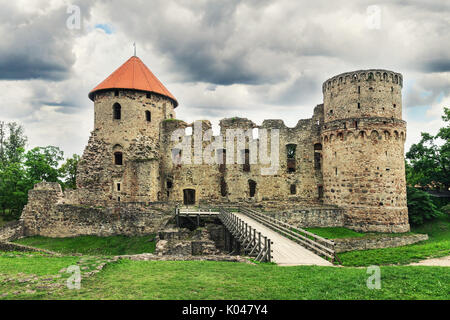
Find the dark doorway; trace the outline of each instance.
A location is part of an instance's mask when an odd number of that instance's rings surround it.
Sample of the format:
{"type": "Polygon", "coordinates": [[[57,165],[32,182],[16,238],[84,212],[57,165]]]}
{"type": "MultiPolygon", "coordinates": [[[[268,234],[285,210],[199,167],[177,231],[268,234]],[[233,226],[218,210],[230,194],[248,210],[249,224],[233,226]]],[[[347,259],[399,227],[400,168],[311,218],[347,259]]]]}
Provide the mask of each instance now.
{"type": "Polygon", "coordinates": [[[318,198],[321,199],[323,198],[323,186],[319,185],[318,188],[318,198]]]}
{"type": "Polygon", "coordinates": [[[221,177],[220,184],[221,195],[222,197],[226,197],[227,195],[227,184],[224,177],[221,177]]]}
{"type": "Polygon", "coordinates": [[[249,185],[249,193],[250,197],[254,197],[256,192],[256,185],[257,185],[255,181],[251,180],[248,181],[249,185]]]}
{"type": "Polygon", "coordinates": [[[183,191],[184,205],[194,205],[195,203],[195,190],[193,189],[184,189],[183,191]]]}

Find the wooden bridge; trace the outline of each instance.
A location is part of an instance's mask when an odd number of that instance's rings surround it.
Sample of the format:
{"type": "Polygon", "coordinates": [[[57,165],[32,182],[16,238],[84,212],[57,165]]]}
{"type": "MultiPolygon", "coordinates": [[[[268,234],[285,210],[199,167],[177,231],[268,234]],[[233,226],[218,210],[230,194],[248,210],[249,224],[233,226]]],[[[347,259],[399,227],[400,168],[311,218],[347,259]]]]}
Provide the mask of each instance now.
{"type": "Polygon", "coordinates": [[[334,242],[297,227],[293,226],[252,209],[244,207],[235,207],[237,208],[198,209],[176,208],[176,217],[178,226],[180,217],[196,218],[199,226],[201,217],[210,216],[217,216],[225,226],[224,231],[225,249],[232,254],[244,254],[253,257],[256,261],[274,262],[280,265],[318,265],[331,266],[334,261],[337,257],[334,248],[334,242]]]}

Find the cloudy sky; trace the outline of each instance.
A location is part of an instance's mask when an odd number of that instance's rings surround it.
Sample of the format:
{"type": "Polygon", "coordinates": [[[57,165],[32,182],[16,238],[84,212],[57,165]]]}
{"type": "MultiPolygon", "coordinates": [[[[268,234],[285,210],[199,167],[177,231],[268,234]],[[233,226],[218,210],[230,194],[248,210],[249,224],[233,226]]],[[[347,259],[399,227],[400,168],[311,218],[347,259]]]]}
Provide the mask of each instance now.
{"type": "Polygon", "coordinates": [[[52,145],[58,146],[69,156],[74,153],[82,154],[93,126],[93,104],[88,98],[88,92],[130,57],[133,53],[133,42],[137,42],[137,54],[174,95],[178,99],[177,118],[190,122],[197,119],[209,119],[216,127],[220,118],[236,116],[247,117],[259,124],[265,119],[283,119],[287,126],[294,126],[299,119],[311,117],[314,106],[322,102],[321,82],[338,73],[367,68],[389,69],[403,74],[403,117],[408,123],[407,148],[419,140],[421,131],[435,133],[442,124],[441,117],[444,106],[450,106],[450,1],[436,0],[351,0],[347,1],[255,0],[240,1],[234,0],[149,0],[129,1],[109,0],[87,1],[39,0],[0,0],[0,120],[20,122],[24,127],[29,140],[29,147],[52,145]]]}

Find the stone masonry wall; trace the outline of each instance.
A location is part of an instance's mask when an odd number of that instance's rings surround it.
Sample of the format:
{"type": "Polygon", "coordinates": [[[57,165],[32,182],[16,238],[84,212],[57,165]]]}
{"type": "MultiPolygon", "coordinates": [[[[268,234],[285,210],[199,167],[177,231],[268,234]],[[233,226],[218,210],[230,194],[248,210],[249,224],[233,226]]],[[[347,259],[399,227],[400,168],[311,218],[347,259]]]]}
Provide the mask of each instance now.
{"type": "Polygon", "coordinates": [[[21,221],[12,221],[1,227],[0,228],[0,241],[11,241],[23,237],[24,230],[23,229],[23,222],[21,221]]]}
{"type": "MultiPolygon", "coordinates": [[[[183,189],[195,189],[195,203],[229,203],[243,201],[251,203],[260,203],[264,201],[288,201],[307,204],[320,204],[319,193],[319,188],[322,184],[320,130],[320,124],[322,120],[322,106],[317,106],[313,118],[302,120],[293,128],[286,127],[282,120],[265,120],[260,127],[248,119],[240,118],[221,119],[220,125],[223,142],[219,145],[214,146],[215,151],[210,155],[214,158],[224,157],[225,165],[204,163],[194,164],[194,142],[191,138],[192,148],[186,152],[191,152],[192,164],[173,164],[172,151],[180,141],[171,141],[172,133],[176,130],[195,126],[181,121],[163,121],[161,132],[161,160],[162,165],[161,176],[162,198],[174,202],[183,203],[183,189]],[[261,175],[261,168],[271,166],[262,164],[258,161],[259,155],[255,155],[256,163],[250,163],[249,170],[245,172],[243,164],[227,163],[231,152],[222,156],[221,149],[226,147],[226,129],[238,129],[251,130],[256,128],[267,129],[270,137],[271,130],[279,130],[280,137],[279,162],[273,164],[279,168],[273,175],[261,175]],[[290,144],[296,145],[295,156],[292,166],[293,170],[289,171],[286,147],[290,144]],[[249,186],[250,180],[256,183],[255,194],[251,196],[249,186]]],[[[212,128],[209,121],[201,121],[202,135],[212,128]]],[[[236,160],[240,154],[235,144],[232,157],[236,160]]],[[[209,143],[203,142],[203,151],[209,143]]],[[[246,141],[246,149],[249,149],[249,141],[246,141]]],[[[216,141],[217,137],[212,137],[211,142],[216,141]]],[[[270,144],[268,148],[270,157],[270,144]]],[[[259,144],[259,138],[255,141],[259,144]]]]}
{"type": "Polygon", "coordinates": [[[64,204],[64,196],[58,183],[44,183],[35,185],[35,189],[29,191],[29,201],[23,212],[21,217],[24,227],[24,235],[28,236],[37,235],[52,237],[71,237],[81,235],[96,235],[100,236],[121,235],[143,235],[157,232],[160,228],[166,224],[171,217],[171,207],[161,203],[152,204],[140,203],[122,203],[112,207],[106,207],[68,204],[64,204]]]}
{"type": "Polygon", "coordinates": [[[283,210],[273,210],[267,211],[267,207],[265,213],[274,218],[281,220],[294,226],[305,228],[306,227],[340,227],[344,226],[344,210],[342,209],[330,207],[306,207],[304,208],[287,208],[283,210]]]}
{"type": "Polygon", "coordinates": [[[424,234],[417,234],[415,235],[401,236],[393,237],[389,237],[359,238],[337,239],[332,239],[335,243],[335,249],[337,253],[342,252],[359,250],[363,250],[383,248],[395,247],[407,245],[416,243],[422,241],[428,240],[428,235],[424,234]]]}

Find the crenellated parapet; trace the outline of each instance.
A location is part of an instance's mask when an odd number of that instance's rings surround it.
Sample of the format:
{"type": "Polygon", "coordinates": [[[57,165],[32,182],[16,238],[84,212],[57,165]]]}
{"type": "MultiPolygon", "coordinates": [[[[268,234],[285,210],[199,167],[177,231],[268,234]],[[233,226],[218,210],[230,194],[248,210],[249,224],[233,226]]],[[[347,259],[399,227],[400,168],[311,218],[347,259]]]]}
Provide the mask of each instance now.
{"type": "Polygon", "coordinates": [[[403,76],[399,73],[387,70],[381,69],[368,69],[342,73],[338,75],[332,77],[328,79],[323,83],[322,88],[323,93],[335,91],[332,89],[338,89],[343,86],[351,84],[355,84],[362,81],[377,82],[391,83],[396,85],[403,86],[403,76]]]}

